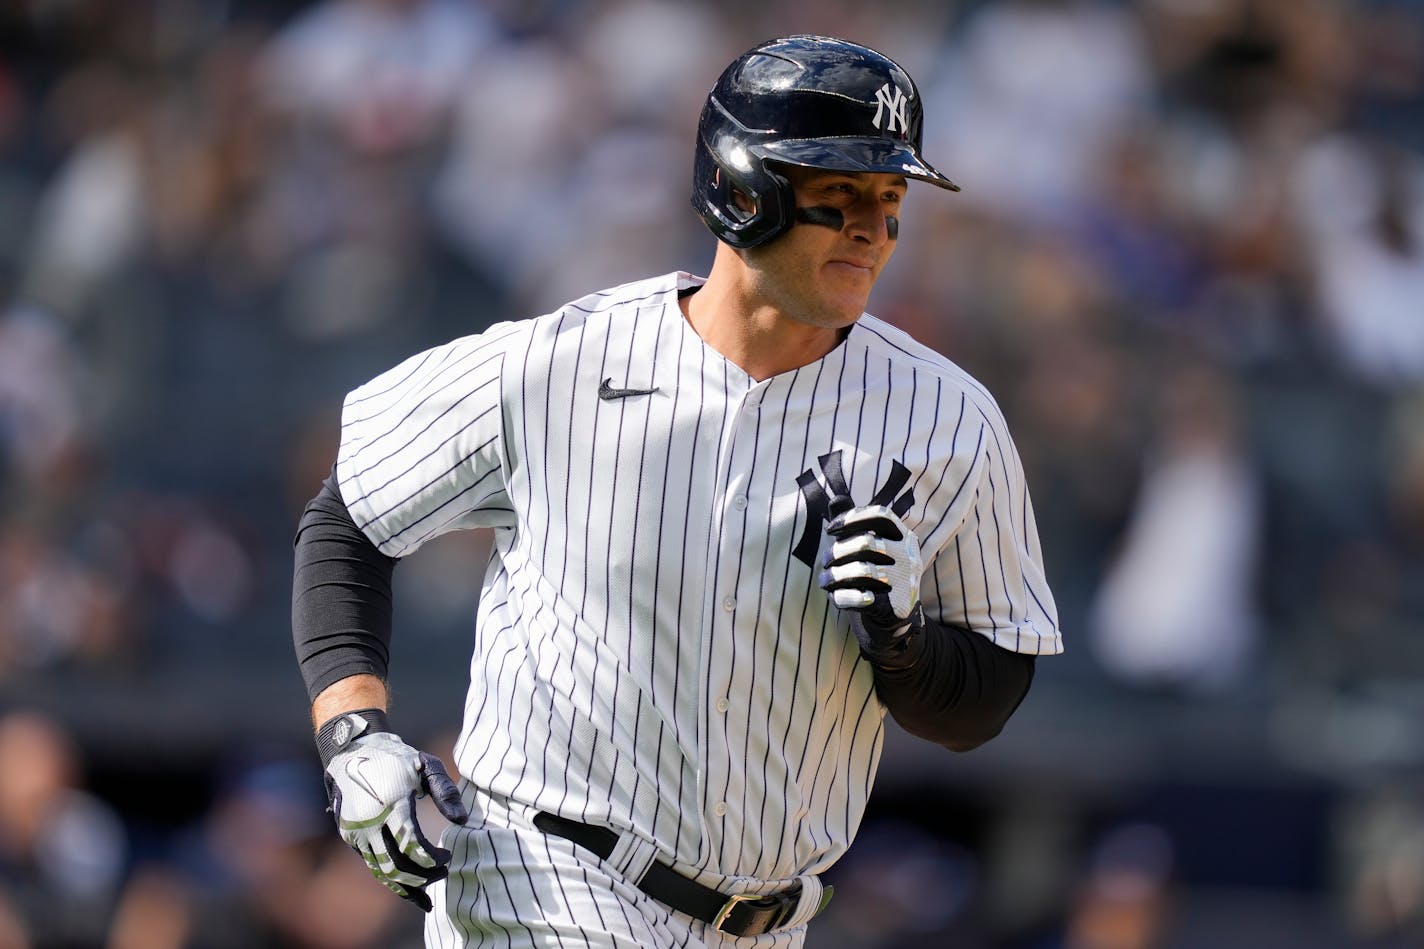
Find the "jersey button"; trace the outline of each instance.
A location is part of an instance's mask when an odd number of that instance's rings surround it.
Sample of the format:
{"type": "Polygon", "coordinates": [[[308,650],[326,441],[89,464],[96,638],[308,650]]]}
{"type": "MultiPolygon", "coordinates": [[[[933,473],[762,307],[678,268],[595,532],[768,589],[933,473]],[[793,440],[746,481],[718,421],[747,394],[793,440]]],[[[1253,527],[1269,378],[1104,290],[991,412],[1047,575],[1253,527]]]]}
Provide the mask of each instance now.
{"type": "Polygon", "coordinates": [[[734,508],[740,511],[746,509],[748,503],[745,497],[740,495],[734,498],[733,503],[734,508]]]}
{"type": "Polygon", "coordinates": [[[726,698],[719,698],[715,703],[716,710],[720,713],[726,713],[729,707],[729,704],[726,698]]]}
{"type": "Polygon", "coordinates": [[[730,596],[725,598],[722,602],[723,609],[726,611],[731,612],[736,608],[736,599],[730,596]]]}
{"type": "Polygon", "coordinates": [[[717,802],[713,809],[714,813],[717,817],[722,817],[726,815],[728,808],[726,802],[717,802]]]}

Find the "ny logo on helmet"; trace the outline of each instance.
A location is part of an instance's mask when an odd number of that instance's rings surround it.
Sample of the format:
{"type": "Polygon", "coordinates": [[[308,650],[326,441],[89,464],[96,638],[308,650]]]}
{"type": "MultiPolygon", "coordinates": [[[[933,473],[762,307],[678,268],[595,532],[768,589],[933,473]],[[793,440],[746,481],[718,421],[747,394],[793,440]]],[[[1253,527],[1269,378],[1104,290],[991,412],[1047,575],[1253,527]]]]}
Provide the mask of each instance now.
{"type": "Polygon", "coordinates": [[[887,121],[883,129],[888,132],[905,132],[907,124],[906,109],[909,100],[900,88],[887,82],[876,91],[876,112],[873,118],[873,123],[877,129],[882,127],[882,117],[887,121]]]}

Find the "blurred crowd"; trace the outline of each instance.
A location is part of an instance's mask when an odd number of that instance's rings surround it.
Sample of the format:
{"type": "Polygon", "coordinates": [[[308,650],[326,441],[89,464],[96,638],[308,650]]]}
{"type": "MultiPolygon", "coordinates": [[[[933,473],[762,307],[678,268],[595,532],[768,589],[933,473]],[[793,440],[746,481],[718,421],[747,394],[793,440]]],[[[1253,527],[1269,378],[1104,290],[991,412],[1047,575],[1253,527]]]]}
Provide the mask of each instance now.
{"type": "MultiPolygon", "coordinates": [[[[921,82],[928,158],[965,188],[958,196],[910,190],[898,249],[871,307],[976,374],[1000,398],[1024,458],[1069,652],[1041,663],[1033,696],[1006,735],[919,795],[887,756],[886,808],[841,870],[841,895],[812,945],[1114,948],[1424,946],[1424,2],[1416,0],[725,0],[15,0],[0,13],[0,947],[417,946],[419,920],[377,886],[328,829],[287,628],[292,527],[332,461],[343,393],[417,349],[623,281],[676,269],[706,273],[714,246],[686,200],[697,111],[721,67],[758,40],[797,31],[840,34],[891,53],[921,82]],[[1252,842],[1254,823],[1206,857],[1189,821],[1269,814],[1282,839],[1252,842]],[[1121,788],[1210,782],[1246,760],[1248,794],[1125,796],[1121,788]],[[1278,858],[1249,881],[1234,850],[1260,844],[1278,858]],[[957,808],[969,823],[903,819],[957,808]],[[979,759],[1002,786],[965,779],[979,759]],[[1305,802],[1296,823],[1282,820],[1282,800],[1305,802]]],[[[457,667],[488,540],[477,536],[406,563],[396,664],[412,673],[457,667]]],[[[407,720],[453,728],[459,691],[437,708],[414,689],[400,698],[407,720]]]]}

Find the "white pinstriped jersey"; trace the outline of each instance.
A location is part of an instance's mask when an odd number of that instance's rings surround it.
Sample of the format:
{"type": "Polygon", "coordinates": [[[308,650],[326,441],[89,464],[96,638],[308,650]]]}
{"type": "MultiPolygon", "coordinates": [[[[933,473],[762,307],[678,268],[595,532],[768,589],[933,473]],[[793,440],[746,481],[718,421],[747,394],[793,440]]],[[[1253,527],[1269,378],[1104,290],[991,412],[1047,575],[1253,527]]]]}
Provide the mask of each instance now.
{"type": "Polygon", "coordinates": [[[868,314],[834,351],[803,368],[757,382],[704,343],[682,316],[677,295],[701,279],[673,273],[594,294],[537,319],[505,323],[411,358],[348,395],[337,473],[355,523],[389,556],[405,556],[444,531],[477,525],[498,529],[478,612],[468,700],[455,760],[466,778],[514,801],[653,839],[665,861],[711,885],[788,879],[824,870],[846,850],[863,815],[880,755],[884,713],[853,635],[798,552],[821,532],[812,488],[833,481],[821,459],[836,453],[852,499],[864,505],[886,484],[908,507],[903,518],[919,537],[927,567],[921,590],[927,612],[1022,653],[1055,654],[1062,646],[1019,459],[994,400],[956,365],[868,314]]]}

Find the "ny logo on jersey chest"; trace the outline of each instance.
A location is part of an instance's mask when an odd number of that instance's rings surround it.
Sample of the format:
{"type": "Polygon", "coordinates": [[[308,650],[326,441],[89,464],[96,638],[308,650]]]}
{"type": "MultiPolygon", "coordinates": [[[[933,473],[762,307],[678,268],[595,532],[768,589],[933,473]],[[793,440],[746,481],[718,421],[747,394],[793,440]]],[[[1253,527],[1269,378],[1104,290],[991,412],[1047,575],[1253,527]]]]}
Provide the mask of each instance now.
{"type": "MultiPolygon", "coordinates": [[[[812,467],[797,476],[797,483],[807,507],[807,519],[801,536],[792,555],[814,569],[823,523],[856,506],[846,482],[842,465],[842,451],[836,450],[821,456],[817,459],[821,477],[812,467]]],[[[903,517],[914,504],[913,489],[902,491],[909,480],[910,471],[897,460],[892,460],[891,471],[870,501],[871,505],[888,506],[898,516],[903,517]]]]}

